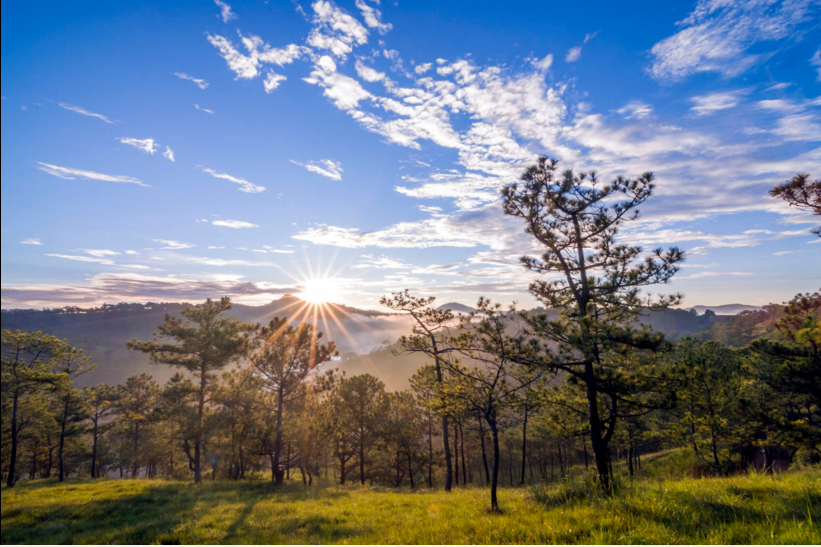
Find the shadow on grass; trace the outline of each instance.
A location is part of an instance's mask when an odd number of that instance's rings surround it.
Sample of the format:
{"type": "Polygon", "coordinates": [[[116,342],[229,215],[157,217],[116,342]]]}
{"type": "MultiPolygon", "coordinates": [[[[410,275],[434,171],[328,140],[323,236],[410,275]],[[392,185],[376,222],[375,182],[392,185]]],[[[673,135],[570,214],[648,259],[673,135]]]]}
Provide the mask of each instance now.
{"type": "Polygon", "coordinates": [[[640,501],[624,503],[626,511],[639,518],[651,520],[682,537],[701,538],[724,527],[764,522],[774,518],[784,521],[796,520],[803,521],[807,519],[808,502],[812,505],[818,503],[817,495],[808,497],[800,492],[770,491],[754,488],[732,487],[728,489],[739,499],[729,501],[713,499],[709,495],[699,498],[697,494],[687,492],[667,493],[663,508],[649,505],[640,501]],[[767,503],[776,495],[779,499],[778,504],[767,503]],[[670,507],[676,507],[677,511],[669,511],[670,507]]]}
{"type": "MultiPolygon", "coordinates": [[[[150,485],[143,492],[123,495],[115,490],[110,492],[111,497],[81,499],[74,503],[60,503],[59,494],[92,486],[86,481],[73,484],[39,481],[19,486],[18,491],[27,491],[35,495],[54,489],[53,496],[20,500],[23,505],[2,511],[2,530],[0,538],[3,544],[43,544],[104,543],[127,544],[177,544],[196,540],[196,537],[182,539],[178,532],[181,524],[196,522],[222,504],[245,503],[237,517],[225,530],[224,542],[235,543],[245,534],[255,535],[255,531],[245,524],[259,502],[276,504],[349,497],[349,493],[342,490],[309,488],[295,485],[276,488],[269,483],[223,483],[150,485]]],[[[302,543],[311,536],[337,539],[354,535],[357,531],[345,527],[337,520],[308,514],[304,516],[281,516],[268,522],[268,532],[273,536],[280,534],[302,543]]]]}

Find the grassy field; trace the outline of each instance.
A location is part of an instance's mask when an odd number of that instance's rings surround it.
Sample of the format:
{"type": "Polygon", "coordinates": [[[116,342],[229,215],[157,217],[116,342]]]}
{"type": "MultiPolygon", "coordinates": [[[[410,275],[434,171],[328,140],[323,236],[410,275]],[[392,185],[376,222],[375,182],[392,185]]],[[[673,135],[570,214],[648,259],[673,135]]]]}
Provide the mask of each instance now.
{"type": "Polygon", "coordinates": [[[575,489],[558,486],[545,489],[501,489],[502,514],[489,514],[487,490],[467,487],[453,492],[333,486],[308,488],[296,485],[276,489],[262,482],[192,484],[154,480],[71,480],[62,484],[51,481],[35,481],[2,490],[2,543],[364,543],[580,543],[584,544],[643,543],[756,543],[821,544],[821,470],[805,470],[773,476],[751,475],[717,479],[646,479],[623,487],[613,498],[573,496],[575,489]]]}

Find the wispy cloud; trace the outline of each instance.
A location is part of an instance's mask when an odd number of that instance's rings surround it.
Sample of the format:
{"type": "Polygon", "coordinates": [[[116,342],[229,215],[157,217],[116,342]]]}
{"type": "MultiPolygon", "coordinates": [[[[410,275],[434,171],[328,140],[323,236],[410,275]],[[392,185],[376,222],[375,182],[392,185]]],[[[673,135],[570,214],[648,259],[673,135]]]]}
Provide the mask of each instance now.
{"type": "Polygon", "coordinates": [[[216,294],[230,296],[236,302],[262,304],[284,294],[294,294],[300,290],[295,284],[285,285],[266,282],[250,282],[239,276],[213,276],[195,277],[188,275],[161,276],[130,273],[102,273],[92,276],[88,283],[80,285],[40,285],[36,284],[8,285],[4,284],[2,288],[2,300],[4,307],[34,307],[64,305],[97,305],[107,302],[160,301],[171,302],[182,302],[201,301],[216,294]]]}
{"type": "Polygon", "coordinates": [[[817,81],[821,82],[821,47],[815,53],[810,60],[811,65],[815,67],[818,74],[817,81]]]}
{"type": "Polygon", "coordinates": [[[273,92],[283,81],[288,79],[283,75],[275,73],[274,71],[269,69],[266,77],[263,83],[264,91],[269,94],[273,92]]]}
{"type": "Polygon", "coordinates": [[[174,72],[173,75],[181,79],[190,81],[196,84],[200,89],[204,90],[209,87],[209,83],[203,79],[199,79],[182,72],[174,72]]]}
{"type": "Polygon", "coordinates": [[[220,0],[214,0],[215,4],[220,8],[220,16],[224,23],[229,23],[228,22],[237,18],[237,15],[232,10],[230,5],[220,0]]]}
{"type": "Polygon", "coordinates": [[[392,29],[392,25],[388,23],[383,23],[381,20],[381,12],[367,4],[366,0],[356,0],[355,4],[357,8],[359,8],[368,27],[377,29],[378,32],[383,35],[392,29]]]}
{"type": "Polygon", "coordinates": [[[196,247],[195,245],[187,243],[177,241],[173,240],[161,239],[152,239],[152,241],[165,245],[161,248],[164,249],[179,250],[196,247]]]}
{"type": "Polygon", "coordinates": [[[146,139],[140,139],[124,137],[119,137],[117,140],[122,143],[136,148],[148,154],[153,155],[157,149],[157,145],[154,140],[150,138],[146,139]]]}
{"type": "Polygon", "coordinates": [[[166,146],[166,150],[163,153],[163,157],[173,162],[175,161],[175,156],[173,150],[169,148],[171,147],[166,146]]]}
{"type": "MultiPolygon", "coordinates": [[[[273,48],[256,35],[243,36],[239,34],[241,40],[249,55],[242,54],[229,39],[219,35],[207,35],[208,41],[217,48],[229,67],[236,75],[236,79],[254,79],[261,74],[262,64],[274,64],[280,67],[289,64],[311,52],[310,48],[291,44],[283,48],[273,48]]],[[[274,90],[285,77],[269,71],[264,83],[264,89],[269,93],[274,90]]]]}
{"type": "Polygon", "coordinates": [[[293,160],[289,160],[295,164],[304,167],[308,170],[336,181],[342,180],[341,174],[343,170],[341,166],[341,162],[337,162],[327,159],[323,159],[316,162],[301,163],[293,160]]]}
{"type": "MultiPolygon", "coordinates": [[[[581,57],[582,49],[581,45],[569,49],[569,50],[564,60],[568,63],[572,63],[577,61],[581,57]]],[[[598,34],[598,31],[586,34],[582,44],[587,44],[591,40],[598,34]]]]}
{"type": "Polygon", "coordinates": [[[720,111],[736,107],[740,102],[743,96],[749,93],[750,89],[742,89],[728,92],[717,92],[704,95],[691,97],[690,100],[694,105],[690,110],[697,116],[705,116],[720,111]]]}
{"type": "Polygon", "coordinates": [[[679,80],[699,72],[717,72],[727,77],[739,75],[758,63],[770,58],[771,53],[748,53],[754,44],[761,42],[771,42],[796,36],[797,29],[817,18],[817,3],[813,0],[739,0],[735,1],[717,0],[699,0],[694,10],[683,20],[677,23],[682,30],[654,45],[651,51],[653,62],[648,71],[653,78],[661,80],[679,80]]]}
{"type": "Polygon", "coordinates": [[[351,267],[355,269],[376,269],[380,270],[385,269],[393,270],[398,269],[407,269],[412,268],[412,266],[401,261],[384,255],[377,256],[370,254],[362,254],[360,261],[361,262],[351,267]]]}
{"type": "Polygon", "coordinates": [[[565,62],[572,63],[578,60],[581,56],[582,46],[575,46],[577,47],[570,48],[565,58],[565,62]]]}
{"type": "Polygon", "coordinates": [[[740,276],[750,276],[754,274],[751,272],[744,272],[732,271],[728,272],[712,271],[703,271],[684,276],[676,277],[681,280],[688,279],[698,279],[711,277],[726,276],[731,276],[735,277],[740,276]]]}
{"type": "Polygon", "coordinates": [[[37,168],[47,173],[64,179],[73,180],[77,178],[110,182],[125,183],[130,183],[145,187],[150,187],[137,178],[120,175],[110,175],[84,170],[58,166],[41,162],[36,162],[40,165],[37,168]]]}
{"type": "Polygon", "coordinates": [[[109,259],[96,257],[76,255],[53,254],[49,254],[44,255],[46,256],[60,258],[75,261],[82,262],[97,263],[107,265],[114,265],[113,261],[109,259]]]}
{"type": "Polygon", "coordinates": [[[259,193],[265,190],[265,187],[256,185],[244,179],[224,173],[217,172],[209,168],[202,168],[202,171],[216,178],[227,180],[240,185],[239,191],[249,193],[259,193]]]}
{"type": "Polygon", "coordinates": [[[200,107],[200,105],[195,103],[194,105],[196,110],[202,111],[212,115],[214,114],[214,111],[206,108],[200,107]]]}
{"type": "Polygon", "coordinates": [[[331,2],[318,0],[312,5],[315,15],[312,22],[314,26],[307,39],[308,45],[318,49],[326,50],[342,60],[352,51],[353,47],[366,44],[369,33],[365,27],[357,20],[343,11],[331,2]]]}
{"type": "Polygon", "coordinates": [[[116,256],[122,253],[105,249],[78,249],[92,256],[103,258],[109,256],[116,256]]]}
{"type": "Polygon", "coordinates": [[[653,108],[652,106],[641,101],[631,101],[621,108],[616,110],[616,112],[622,115],[627,119],[643,119],[653,114],[653,108]]]}
{"type": "Polygon", "coordinates": [[[28,238],[24,239],[19,242],[20,244],[31,245],[42,245],[42,242],[37,238],[28,238]]]}
{"type": "Polygon", "coordinates": [[[216,220],[211,223],[215,226],[219,226],[231,228],[235,229],[239,229],[259,227],[259,225],[254,224],[247,222],[235,220],[216,220]]]}
{"type": "Polygon", "coordinates": [[[105,122],[110,124],[117,123],[117,121],[113,120],[108,117],[101,114],[95,113],[87,110],[79,106],[72,105],[65,103],[60,102],[58,105],[63,108],[67,110],[75,112],[83,115],[93,117],[101,120],[105,122]]]}

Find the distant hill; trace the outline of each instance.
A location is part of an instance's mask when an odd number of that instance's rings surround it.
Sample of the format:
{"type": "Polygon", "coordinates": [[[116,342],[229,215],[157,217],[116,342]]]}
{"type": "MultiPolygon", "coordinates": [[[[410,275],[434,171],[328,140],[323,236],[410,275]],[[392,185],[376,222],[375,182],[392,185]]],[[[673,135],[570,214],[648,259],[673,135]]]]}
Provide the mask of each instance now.
{"type": "Polygon", "coordinates": [[[438,307],[437,310],[450,310],[457,313],[471,313],[477,310],[476,309],[466,305],[455,302],[449,302],[438,307]]]}
{"type": "MultiPolygon", "coordinates": [[[[150,364],[146,355],[126,349],[126,341],[133,339],[150,340],[166,314],[177,315],[190,304],[182,303],[150,303],[109,305],[87,309],[72,307],[49,310],[1,310],[0,315],[0,327],[11,330],[40,331],[67,339],[69,343],[86,351],[99,366],[79,379],[79,384],[118,383],[135,374],[144,372],[154,375],[159,382],[167,380],[175,372],[170,367],[150,364]]],[[[244,321],[266,323],[275,316],[288,317],[292,322],[311,321],[325,334],[324,340],[334,340],[340,353],[367,354],[373,349],[394,341],[401,335],[409,331],[410,323],[406,317],[394,314],[382,314],[334,304],[325,305],[321,310],[294,296],[288,295],[262,306],[234,304],[229,314],[244,321]]]]}
{"type": "MultiPolygon", "coordinates": [[[[2,310],[0,316],[3,329],[34,331],[38,330],[67,339],[69,343],[86,351],[98,365],[95,370],[79,379],[81,385],[100,383],[120,383],[130,376],[144,372],[151,374],[160,382],[164,382],[176,371],[164,365],[151,365],[146,355],[126,350],[126,341],[133,339],[149,340],[166,314],[177,315],[190,304],[178,303],[109,304],[98,308],[66,308],[47,310],[2,310]]],[[[259,307],[235,304],[229,314],[244,321],[266,323],[274,316],[287,317],[293,322],[307,320],[316,324],[327,340],[334,340],[341,357],[325,366],[342,369],[350,375],[368,372],[382,379],[390,390],[408,388],[408,379],[426,360],[421,354],[393,354],[398,348],[396,342],[401,335],[409,333],[412,324],[406,315],[362,310],[342,305],[330,304],[317,308],[292,295],[288,295],[259,307]]],[[[640,321],[674,340],[683,336],[708,333],[713,325],[732,318],[698,315],[683,309],[671,309],[663,312],[651,312],[642,317],[640,321]]],[[[468,314],[475,309],[452,301],[438,308],[468,314]]],[[[733,306],[741,310],[758,308],[739,304],[728,306],[708,307],[720,315],[733,306]]],[[[534,309],[531,313],[545,312],[545,309],[534,309]]]]}
{"type": "Polygon", "coordinates": [[[687,308],[688,310],[695,309],[699,315],[703,315],[708,309],[713,311],[717,315],[736,315],[744,311],[758,311],[762,309],[762,307],[742,304],[728,304],[726,305],[710,306],[698,305],[687,308]]]}

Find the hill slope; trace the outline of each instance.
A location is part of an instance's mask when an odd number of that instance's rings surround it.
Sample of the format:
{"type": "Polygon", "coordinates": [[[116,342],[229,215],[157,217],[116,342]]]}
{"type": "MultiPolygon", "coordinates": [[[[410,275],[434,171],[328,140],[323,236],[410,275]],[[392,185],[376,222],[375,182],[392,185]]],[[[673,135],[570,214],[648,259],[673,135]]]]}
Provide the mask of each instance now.
{"type": "MultiPolygon", "coordinates": [[[[146,355],[127,350],[125,344],[130,339],[150,339],[158,325],[162,323],[165,314],[178,315],[188,305],[174,303],[150,304],[123,304],[90,309],[73,308],[58,310],[3,310],[0,316],[3,329],[43,332],[67,339],[69,343],[86,351],[98,365],[96,369],[78,379],[80,386],[101,383],[120,383],[130,376],[144,372],[151,374],[162,383],[175,372],[168,367],[150,364],[146,355]]],[[[425,362],[422,355],[394,355],[396,339],[411,330],[411,322],[407,316],[368,311],[332,304],[319,308],[310,306],[297,297],[288,295],[263,306],[234,305],[229,314],[244,321],[266,323],[274,316],[287,317],[294,322],[307,320],[317,324],[327,340],[334,340],[342,357],[331,365],[347,371],[349,375],[367,372],[380,377],[390,389],[406,389],[409,377],[425,362]]],[[[678,309],[672,309],[662,312],[650,312],[640,321],[673,339],[701,332],[717,319],[678,309]]],[[[468,314],[473,309],[457,303],[449,303],[441,307],[468,314]]]]}

